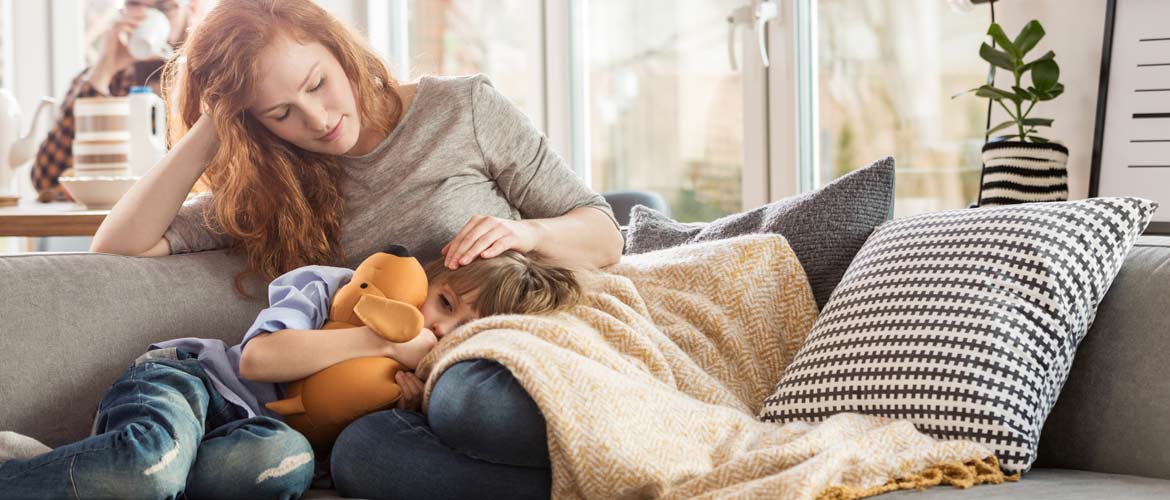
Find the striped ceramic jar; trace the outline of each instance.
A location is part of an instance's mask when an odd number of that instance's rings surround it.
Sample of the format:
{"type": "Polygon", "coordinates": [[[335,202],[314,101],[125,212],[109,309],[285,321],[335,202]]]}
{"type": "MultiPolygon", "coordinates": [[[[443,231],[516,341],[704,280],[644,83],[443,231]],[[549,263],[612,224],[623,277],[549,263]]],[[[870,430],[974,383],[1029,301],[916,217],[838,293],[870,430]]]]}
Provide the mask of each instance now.
{"type": "Polygon", "coordinates": [[[128,97],[88,97],[75,99],[73,112],[75,127],[74,140],[94,142],[123,141],[130,141],[129,120],[130,109],[128,97]]]}
{"type": "Polygon", "coordinates": [[[73,142],[72,147],[74,176],[81,177],[124,176],[129,174],[130,143],[125,141],[82,141],[78,140],[73,142]]]}
{"type": "Polygon", "coordinates": [[[1065,146],[1055,143],[1030,143],[1013,141],[987,143],[982,149],[983,167],[979,206],[997,206],[1035,202],[1068,201],[1067,168],[1068,151],[1065,146]]]}

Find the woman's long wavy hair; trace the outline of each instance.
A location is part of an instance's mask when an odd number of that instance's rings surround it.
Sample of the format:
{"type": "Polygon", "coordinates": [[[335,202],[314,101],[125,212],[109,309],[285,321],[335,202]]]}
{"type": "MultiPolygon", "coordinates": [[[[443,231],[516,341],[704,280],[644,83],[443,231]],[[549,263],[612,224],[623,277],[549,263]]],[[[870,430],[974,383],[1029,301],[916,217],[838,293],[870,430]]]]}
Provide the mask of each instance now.
{"type": "Polygon", "coordinates": [[[261,51],[280,36],[289,36],[302,43],[320,42],[339,61],[354,88],[362,126],[387,135],[402,115],[403,101],[386,66],[361,37],[309,0],[222,0],[206,16],[166,68],[163,83],[169,102],[168,139],[174,145],[205,112],[211,117],[220,143],[201,179],[204,185],[213,192],[213,210],[208,213],[233,240],[232,251],[246,255],[248,265],[235,278],[236,291],[247,297],[243,281],[253,273],[269,280],[297,267],[314,264],[343,265],[346,258],[339,243],[344,203],[338,186],[343,172],[338,157],[305,151],[271,133],[247,111],[255,95],[261,51]]]}

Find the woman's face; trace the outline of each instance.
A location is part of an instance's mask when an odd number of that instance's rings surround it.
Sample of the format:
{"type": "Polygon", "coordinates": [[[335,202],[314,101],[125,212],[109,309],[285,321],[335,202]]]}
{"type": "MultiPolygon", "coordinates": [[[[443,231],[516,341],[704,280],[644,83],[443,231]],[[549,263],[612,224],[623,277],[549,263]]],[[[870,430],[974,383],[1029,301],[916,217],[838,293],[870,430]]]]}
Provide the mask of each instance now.
{"type": "Polygon", "coordinates": [[[361,124],[352,84],[338,61],[327,48],[316,42],[304,44],[289,37],[280,37],[261,52],[256,97],[248,110],[260,123],[277,136],[304,150],[318,153],[339,155],[349,153],[356,145],[360,136],[361,124]]]}

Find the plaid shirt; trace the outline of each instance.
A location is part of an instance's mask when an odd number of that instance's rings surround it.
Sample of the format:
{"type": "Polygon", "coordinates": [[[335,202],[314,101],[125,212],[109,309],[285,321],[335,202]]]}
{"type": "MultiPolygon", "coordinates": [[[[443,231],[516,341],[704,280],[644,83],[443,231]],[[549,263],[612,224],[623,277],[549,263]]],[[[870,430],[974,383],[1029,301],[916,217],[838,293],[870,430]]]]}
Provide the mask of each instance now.
{"type": "MultiPolygon", "coordinates": [[[[82,97],[93,97],[104,96],[89,81],[84,79],[88,69],[74,78],[69,91],[60,107],[56,122],[46,138],[40,146],[31,173],[32,180],[41,202],[62,201],[73,201],[58,183],[58,177],[73,166],[72,146],[75,130],[73,110],[75,99],[82,97]]],[[[136,74],[136,64],[114,74],[109,85],[110,96],[126,96],[132,86],[140,84],[136,74]]]]}

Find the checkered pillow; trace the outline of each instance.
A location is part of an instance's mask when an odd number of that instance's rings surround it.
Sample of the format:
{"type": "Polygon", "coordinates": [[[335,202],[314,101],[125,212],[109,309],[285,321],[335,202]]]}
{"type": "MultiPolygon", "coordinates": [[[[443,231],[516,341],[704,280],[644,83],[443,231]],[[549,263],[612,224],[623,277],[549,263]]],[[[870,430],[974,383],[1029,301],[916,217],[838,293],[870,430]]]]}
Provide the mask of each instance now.
{"type": "Polygon", "coordinates": [[[1105,198],[1073,202],[1028,204],[1002,208],[943,212],[890,221],[877,229],[859,251],[792,364],[760,412],[761,419],[774,422],[819,421],[842,411],[909,419],[923,432],[942,439],[967,439],[984,443],[996,451],[1006,471],[1025,471],[1033,463],[1042,426],[1067,377],[1077,346],[1092,323],[1098,305],[1135,240],[1147,225],[1157,203],[1137,198],[1105,198]]]}

